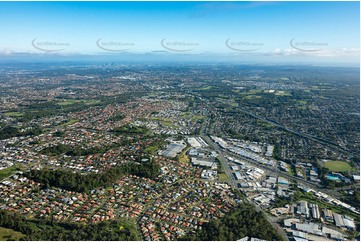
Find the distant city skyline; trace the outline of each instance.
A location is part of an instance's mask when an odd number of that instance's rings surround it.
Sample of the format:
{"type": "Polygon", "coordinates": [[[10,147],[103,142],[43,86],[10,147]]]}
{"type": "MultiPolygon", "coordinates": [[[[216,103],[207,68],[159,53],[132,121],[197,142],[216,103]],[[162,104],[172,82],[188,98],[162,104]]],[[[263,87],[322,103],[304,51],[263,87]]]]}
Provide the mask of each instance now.
{"type": "Polygon", "coordinates": [[[284,63],[295,64],[299,63],[310,64],[324,63],[344,65],[358,65],[360,44],[360,2],[0,2],[0,32],[2,36],[0,40],[0,59],[35,57],[47,57],[104,56],[112,56],[108,59],[135,59],[144,57],[158,60],[171,59],[176,60],[223,61],[249,63],[284,63]]]}

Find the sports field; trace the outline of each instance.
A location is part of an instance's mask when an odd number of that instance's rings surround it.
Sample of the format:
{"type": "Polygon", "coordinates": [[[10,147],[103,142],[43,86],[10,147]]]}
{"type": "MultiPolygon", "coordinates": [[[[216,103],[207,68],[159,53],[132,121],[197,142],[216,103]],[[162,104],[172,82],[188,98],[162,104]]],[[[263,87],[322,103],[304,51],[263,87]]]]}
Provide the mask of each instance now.
{"type": "Polygon", "coordinates": [[[329,169],[330,171],[339,172],[346,171],[350,171],[351,169],[351,167],[349,163],[342,161],[328,161],[324,163],[325,167],[329,169]]]}

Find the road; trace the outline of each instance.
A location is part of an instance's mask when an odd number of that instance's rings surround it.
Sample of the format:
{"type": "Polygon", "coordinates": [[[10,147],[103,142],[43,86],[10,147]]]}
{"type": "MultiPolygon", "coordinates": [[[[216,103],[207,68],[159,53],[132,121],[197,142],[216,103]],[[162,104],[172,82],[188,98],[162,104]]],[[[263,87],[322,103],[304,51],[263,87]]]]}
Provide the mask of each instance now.
{"type": "MultiPolygon", "coordinates": [[[[209,137],[204,135],[201,135],[202,139],[206,141],[205,142],[209,144],[211,148],[217,151],[219,155],[219,157],[218,157],[225,172],[230,179],[231,180],[231,184],[230,185],[236,189],[238,189],[237,184],[237,182],[229,167],[229,165],[225,162],[225,158],[222,151],[219,151],[218,145],[210,141],[209,137]]],[[[247,198],[246,198],[249,203],[254,205],[256,206],[256,210],[262,212],[268,221],[278,232],[283,238],[286,241],[288,241],[288,238],[286,234],[282,228],[275,222],[273,218],[269,215],[262,209],[247,198]]]]}
{"type": "MultiPolygon", "coordinates": [[[[331,196],[335,197],[339,197],[340,195],[338,191],[337,190],[333,190],[327,189],[323,187],[318,183],[312,182],[300,177],[294,176],[289,174],[289,173],[281,171],[277,168],[275,167],[271,167],[257,162],[248,158],[241,156],[239,156],[229,151],[225,150],[221,148],[207,136],[205,135],[201,135],[202,139],[204,139],[214,150],[218,152],[223,159],[225,155],[237,158],[237,159],[241,159],[250,164],[268,171],[278,176],[281,176],[289,179],[290,180],[294,180],[298,182],[298,184],[300,184],[315,190],[320,191],[331,196]]],[[[233,182],[235,180],[233,175],[231,171],[230,170],[228,165],[225,165],[230,173],[229,176],[233,178],[233,182]]]]}
{"type": "MultiPolygon", "coordinates": [[[[209,122],[206,120],[203,124],[201,129],[200,132],[200,136],[213,150],[217,151],[219,160],[223,169],[231,181],[230,185],[236,189],[238,189],[237,184],[237,182],[229,166],[226,162],[226,158],[224,157],[224,153],[217,144],[212,141],[204,132],[209,122]]],[[[257,205],[252,202],[251,200],[246,197],[247,201],[251,204],[255,205],[256,209],[256,211],[262,212],[267,220],[278,232],[283,238],[283,240],[288,241],[288,237],[283,229],[275,222],[273,218],[257,205]]]]}
{"type": "Polygon", "coordinates": [[[310,182],[303,178],[294,176],[289,174],[289,173],[282,171],[281,172],[278,168],[265,165],[248,158],[243,156],[238,155],[226,150],[222,150],[222,149],[218,147],[218,151],[221,151],[229,156],[240,158],[248,163],[261,168],[265,170],[269,171],[278,175],[281,176],[285,177],[289,179],[295,180],[300,183],[307,184],[308,187],[320,189],[321,188],[319,184],[318,183],[310,182]]]}
{"type": "Polygon", "coordinates": [[[251,116],[255,118],[265,122],[273,125],[286,131],[308,139],[324,145],[328,145],[348,153],[348,154],[352,154],[354,155],[356,154],[334,142],[318,137],[306,133],[302,133],[298,131],[289,128],[275,121],[259,116],[241,108],[237,108],[237,112],[239,111],[251,116]]]}
{"type": "MultiPolygon", "coordinates": [[[[208,128],[209,121],[208,119],[204,122],[200,131],[200,135],[214,150],[218,152],[223,160],[225,155],[244,160],[246,162],[256,166],[280,176],[296,181],[300,184],[304,185],[312,189],[316,189],[334,197],[339,197],[340,193],[336,190],[330,190],[323,187],[318,183],[312,182],[307,180],[307,179],[291,175],[287,172],[281,171],[276,167],[271,167],[257,162],[253,160],[246,157],[240,156],[231,152],[227,150],[222,149],[219,145],[212,141],[209,137],[205,132],[208,128]]],[[[235,181],[234,176],[230,170],[228,165],[223,165],[228,167],[224,169],[227,171],[227,175],[235,181]]]]}
{"type": "MultiPolygon", "coordinates": [[[[262,164],[248,158],[240,156],[222,148],[216,143],[212,141],[205,131],[208,129],[209,120],[207,118],[201,128],[200,132],[200,136],[209,146],[219,154],[219,160],[222,166],[224,171],[229,178],[231,182],[232,187],[238,189],[237,182],[232,171],[231,170],[229,164],[226,160],[225,156],[229,156],[242,159],[246,162],[275,174],[275,176],[280,176],[288,178],[288,179],[297,181],[300,184],[304,185],[317,191],[321,191],[326,194],[330,195],[333,197],[339,197],[340,195],[337,190],[331,190],[323,188],[319,183],[312,182],[300,177],[298,177],[291,175],[286,172],[280,171],[277,167],[273,167],[262,164]]],[[[287,240],[287,236],[285,232],[276,222],[276,220],[262,209],[247,198],[246,198],[248,202],[255,205],[257,210],[262,212],[273,227],[287,240]]]]}

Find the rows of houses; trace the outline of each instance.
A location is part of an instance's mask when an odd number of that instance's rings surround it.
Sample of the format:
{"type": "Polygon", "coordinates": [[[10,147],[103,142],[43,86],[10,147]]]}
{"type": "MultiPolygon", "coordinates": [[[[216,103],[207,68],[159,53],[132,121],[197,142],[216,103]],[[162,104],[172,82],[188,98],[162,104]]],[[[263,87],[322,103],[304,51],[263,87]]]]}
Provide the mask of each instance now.
{"type": "Polygon", "coordinates": [[[65,221],[87,223],[95,223],[120,217],[133,218],[137,221],[138,226],[145,240],[173,240],[191,231],[196,231],[203,222],[219,218],[242,202],[232,191],[230,187],[224,184],[209,180],[200,180],[203,169],[161,157],[153,157],[160,164],[165,172],[160,175],[159,180],[152,180],[135,176],[123,177],[114,184],[111,189],[100,188],[89,193],[78,193],[57,188],[49,189],[42,189],[42,185],[26,178],[19,174],[14,175],[0,184],[1,208],[10,211],[19,212],[30,218],[47,219],[54,219],[58,221],[65,221]],[[169,182],[174,184],[170,187],[169,182]]]}

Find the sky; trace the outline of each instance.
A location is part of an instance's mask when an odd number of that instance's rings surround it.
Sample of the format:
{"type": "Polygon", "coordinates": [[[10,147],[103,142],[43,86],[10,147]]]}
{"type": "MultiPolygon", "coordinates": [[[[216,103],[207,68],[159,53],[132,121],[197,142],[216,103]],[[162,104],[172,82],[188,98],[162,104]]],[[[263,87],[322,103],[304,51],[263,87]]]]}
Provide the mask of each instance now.
{"type": "Polygon", "coordinates": [[[0,57],[4,58],[16,55],[22,55],[85,56],[103,55],[116,56],[141,56],[145,55],[174,57],[187,56],[191,59],[216,59],[247,62],[324,63],[344,63],[359,64],[360,34],[360,2],[0,2],[0,57]]]}

